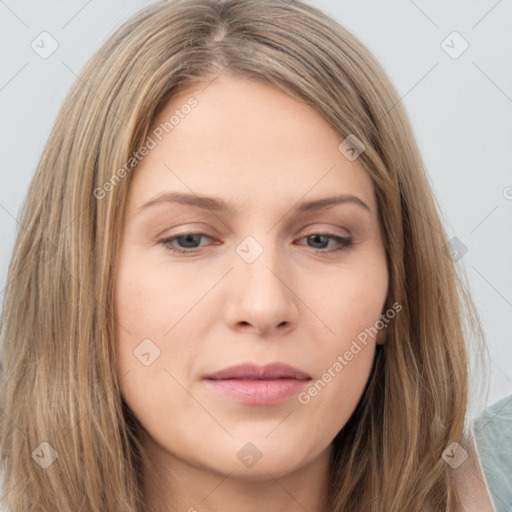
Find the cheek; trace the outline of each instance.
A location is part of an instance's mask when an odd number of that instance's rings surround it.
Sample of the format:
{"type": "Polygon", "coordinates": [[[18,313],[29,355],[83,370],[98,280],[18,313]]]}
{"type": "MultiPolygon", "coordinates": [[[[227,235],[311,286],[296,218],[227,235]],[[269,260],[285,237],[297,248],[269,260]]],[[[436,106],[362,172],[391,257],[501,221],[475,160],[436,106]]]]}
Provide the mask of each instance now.
{"type": "Polygon", "coordinates": [[[377,336],[383,336],[382,325],[379,319],[384,307],[388,289],[388,273],[384,258],[375,258],[371,261],[366,261],[359,267],[354,266],[333,274],[331,279],[322,281],[324,285],[322,289],[309,294],[309,303],[328,328],[325,335],[315,338],[312,329],[309,337],[317,340],[315,351],[311,352],[314,366],[317,370],[312,383],[298,397],[298,401],[312,417],[317,418],[316,428],[334,436],[348,420],[355,408],[368,381],[374,359],[377,336]]]}
{"type": "Polygon", "coordinates": [[[168,292],[164,297],[161,289],[166,287],[152,281],[146,270],[143,275],[135,266],[130,272],[126,266],[119,274],[116,290],[116,337],[117,371],[120,379],[121,395],[127,404],[146,430],[150,431],[156,424],[164,428],[168,427],[168,407],[179,407],[183,409],[187,406],[186,400],[182,403],[179,388],[166,370],[172,367],[170,362],[184,366],[184,357],[175,346],[171,355],[165,334],[172,326],[174,322],[168,313],[174,306],[168,292]]]}
{"type": "Polygon", "coordinates": [[[133,339],[156,338],[162,341],[167,340],[187,322],[186,314],[206,291],[208,283],[195,278],[190,273],[160,262],[156,263],[141,256],[137,250],[126,250],[126,257],[120,262],[116,285],[115,312],[118,323],[119,341],[127,338],[127,330],[133,339]]]}
{"type": "Polygon", "coordinates": [[[311,418],[310,422],[320,440],[333,439],[346,423],[354,411],[361,397],[370,375],[375,354],[376,344],[374,326],[380,314],[384,295],[381,300],[354,301],[350,299],[358,295],[348,293],[346,297],[337,302],[338,307],[345,305],[346,309],[335,308],[323,310],[335,335],[323,336],[317,344],[315,351],[310,352],[316,371],[309,386],[300,393],[297,398],[305,416],[311,418]]]}
{"type": "MultiPolygon", "coordinates": [[[[383,311],[388,291],[388,271],[384,258],[373,258],[363,259],[357,264],[346,268],[342,268],[321,279],[322,286],[306,292],[311,308],[323,322],[325,327],[329,329],[329,333],[322,338],[325,342],[325,347],[327,352],[334,347],[338,350],[342,349],[360,334],[370,340],[375,337],[368,334],[368,329],[375,325],[383,311]]],[[[375,334],[373,328],[370,333],[375,334]]]]}
{"type": "Polygon", "coordinates": [[[161,282],[163,277],[157,269],[146,264],[141,259],[139,265],[129,253],[120,263],[117,278],[115,300],[117,321],[130,332],[134,331],[139,335],[147,336],[151,333],[161,332],[165,327],[163,322],[167,309],[172,311],[172,295],[168,289],[166,294],[162,293],[166,289],[165,282],[161,282]]]}
{"type": "Polygon", "coordinates": [[[194,307],[211,284],[199,279],[194,281],[193,276],[166,266],[151,264],[137,256],[136,251],[127,250],[119,264],[115,292],[116,339],[117,369],[121,382],[121,389],[123,397],[137,417],[147,425],[166,425],[168,410],[161,405],[177,407],[184,412],[191,406],[190,397],[179,383],[186,383],[186,378],[199,351],[204,330],[197,318],[199,307],[194,307]]]}
{"type": "Polygon", "coordinates": [[[375,345],[365,347],[349,361],[342,355],[339,361],[337,355],[333,356],[329,366],[298,397],[299,406],[302,410],[301,417],[306,418],[305,423],[310,423],[309,428],[316,437],[319,444],[325,445],[333,440],[346,424],[352,415],[362,395],[369,378],[375,351],[375,345]]]}
{"type": "Polygon", "coordinates": [[[169,299],[169,293],[164,300],[161,289],[166,288],[153,277],[154,271],[141,262],[138,266],[130,254],[124,256],[119,265],[115,291],[116,344],[117,366],[123,396],[135,413],[138,403],[143,403],[151,394],[150,387],[154,386],[155,379],[163,381],[163,362],[168,356],[164,348],[164,333],[170,328],[172,319],[168,317],[166,309],[172,310],[173,306],[169,299]]]}

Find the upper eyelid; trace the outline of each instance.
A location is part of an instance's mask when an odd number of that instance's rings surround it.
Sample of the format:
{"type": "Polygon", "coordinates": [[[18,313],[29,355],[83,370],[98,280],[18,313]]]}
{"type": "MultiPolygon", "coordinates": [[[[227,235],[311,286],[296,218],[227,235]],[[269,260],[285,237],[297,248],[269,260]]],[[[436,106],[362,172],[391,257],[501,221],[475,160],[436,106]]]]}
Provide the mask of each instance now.
{"type": "MultiPolygon", "coordinates": [[[[318,221],[316,222],[312,222],[296,231],[293,236],[297,236],[301,231],[308,232],[312,231],[314,235],[315,233],[322,234],[332,234],[336,236],[345,237],[352,236],[353,229],[349,229],[349,227],[339,225],[337,226],[327,227],[328,224],[332,225],[336,222],[326,222],[318,221]],[[337,229],[347,232],[347,234],[339,234],[335,232],[337,229]],[[322,228],[318,227],[312,227],[310,226],[324,225],[327,226],[322,228]]],[[[197,228],[191,227],[179,233],[169,235],[169,237],[178,236],[182,236],[188,234],[200,234],[214,238],[216,235],[210,235],[202,228],[197,228]]],[[[160,232],[163,233],[174,228],[169,228],[160,232]]],[[[230,228],[229,233],[233,235],[233,231],[230,228]]],[[[159,238],[164,235],[158,234],[159,238]]]]}
{"type": "MultiPolygon", "coordinates": [[[[169,239],[177,238],[188,235],[198,235],[207,237],[213,239],[215,238],[215,235],[211,235],[203,231],[194,231],[192,228],[191,230],[183,231],[184,232],[167,235],[162,235],[157,238],[166,240],[169,239]]],[[[334,233],[333,230],[325,229],[318,229],[309,231],[300,237],[303,238],[317,234],[343,238],[350,238],[353,234],[346,235],[334,233]]],[[[294,236],[299,236],[298,234],[294,236]]]]}
{"type": "MultiPolygon", "coordinates": [[[[338,210],[334,208],[311,212],[287,219],[283,218],[270,226],[266,233],[275,228],[279,229],[281,238],[290,236],[299,236],[300,231],[312,229],[313,225],[328,225],[324,228],[317,228],[321,230],[328,230],[337,236],[350,237],[357,233],[364,236],[369,230],[373,232],[370,217],[358,213],[366,211],[361,208],[346,210],[338,210]]],[[[210,216],[204,217],[202,212],[187,211],[174,217],[173,225],[168,225],[166,229],[159,229],[152,238],[156,241],[162,237],[164,233],[184,226],[189,224],[193,226],[197,224],[199,230],[205,229],[214,234],[203,233],[214,238],[219,232],[223,236],[235,236],[235,228],[217,217],[221,224],[217,224],[210,216]]],[[[157,217],[159,223],[169,217],[160,213],[157,217]]],[[[193,227],[189,233],[197,228],[193,227]]]]}
{"type": "MultiPolygon", "coordinates": [[[[305,234],[294,240],[301,240],[312,236],[319,235],[326,236],[333,239],[339,239],[347,241],[353,242],[353,238],[352,235],[344,236],[346,235],[341,235],[327,231],[318,230],[310,233],[305,234]]],[[[187,235],[191,235],[202,236],[210,239],[211,240],[215,240],[215,237],[211,236],[206,233],[202,232],[187,231],[182,233],[165,236],[159,240],[159,243],[165,243],[176,240],[178,238],[183,237],[187,235]]]]}

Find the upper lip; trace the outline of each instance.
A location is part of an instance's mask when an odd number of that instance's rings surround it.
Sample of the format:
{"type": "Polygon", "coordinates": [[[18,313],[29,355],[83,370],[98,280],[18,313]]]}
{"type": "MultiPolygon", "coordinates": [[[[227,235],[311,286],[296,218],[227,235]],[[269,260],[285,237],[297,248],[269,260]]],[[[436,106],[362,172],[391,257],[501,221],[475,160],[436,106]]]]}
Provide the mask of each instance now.
{"type": "Polygon", "coordinates": [[[273,380],[281,378],[285,378],[301,380],[308,380],[312,378],[306,373],[296,368],[286,364],[277,362],[263,366],[252,363],[237,365],[222,370],[205,376],[204,379],[215,380],[238,379],[253,380],[273,380]]]}

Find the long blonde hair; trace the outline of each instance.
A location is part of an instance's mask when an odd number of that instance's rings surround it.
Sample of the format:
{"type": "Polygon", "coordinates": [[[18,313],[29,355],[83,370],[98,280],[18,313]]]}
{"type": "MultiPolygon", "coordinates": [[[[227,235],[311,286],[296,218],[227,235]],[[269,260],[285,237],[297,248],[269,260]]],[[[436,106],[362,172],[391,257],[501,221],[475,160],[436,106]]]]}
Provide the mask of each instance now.
{"type": "Polygon", "coordinates": [[[447,249],[447,238],[412,131],[400,99],[379,63],[349,31],[315,8],[296,0],[186,0],[160,2],[145,8],[114,33],[88,63],[63,104],[28,192],[9,272],[2,319],[0,405],[0,442],[4,505],[11,511],[139,512],[144,510],[141,470],[145,457],[138,439],[139,424],[121,398],[114,346],[113,294],[121,228],[132,169],[119,172],[145,142],[156,115],[178,89],[197,80],[214,80],[220,73],[266,81],[314,108],[340,135],[340,142],[353,133],[366,147],[359,158],[375,185],[388,263],[390,282],[386,309],[396,302],[404,308],[391,325],[386,343],[378,348],[370,378],[355,412],[334,441],[329,498],[332,512],[461,511],[451,468],[440,457],[452,441],[464,445],[469,441],[465,421],[468,404],[469,357],[465,340],[472,332],[476,339],[483,338],[476,311],[447,249]]]}

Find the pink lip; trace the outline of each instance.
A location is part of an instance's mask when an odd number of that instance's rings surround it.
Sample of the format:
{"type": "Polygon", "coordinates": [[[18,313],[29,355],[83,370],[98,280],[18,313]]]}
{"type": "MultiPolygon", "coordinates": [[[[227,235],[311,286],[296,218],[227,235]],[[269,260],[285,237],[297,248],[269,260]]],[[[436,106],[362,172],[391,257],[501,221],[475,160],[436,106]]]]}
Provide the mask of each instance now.
{"type": "Polygon", "coordinates": [[[264,405],[276,404],[300,391],[311,378],[307,373],[285,364],[279,363],[273,363],[265,366],[260,366],[253,364],[244,364],[228,368],[203,377],[207,384],[224,394],[231,396],[247,404],[264,405]]]}

